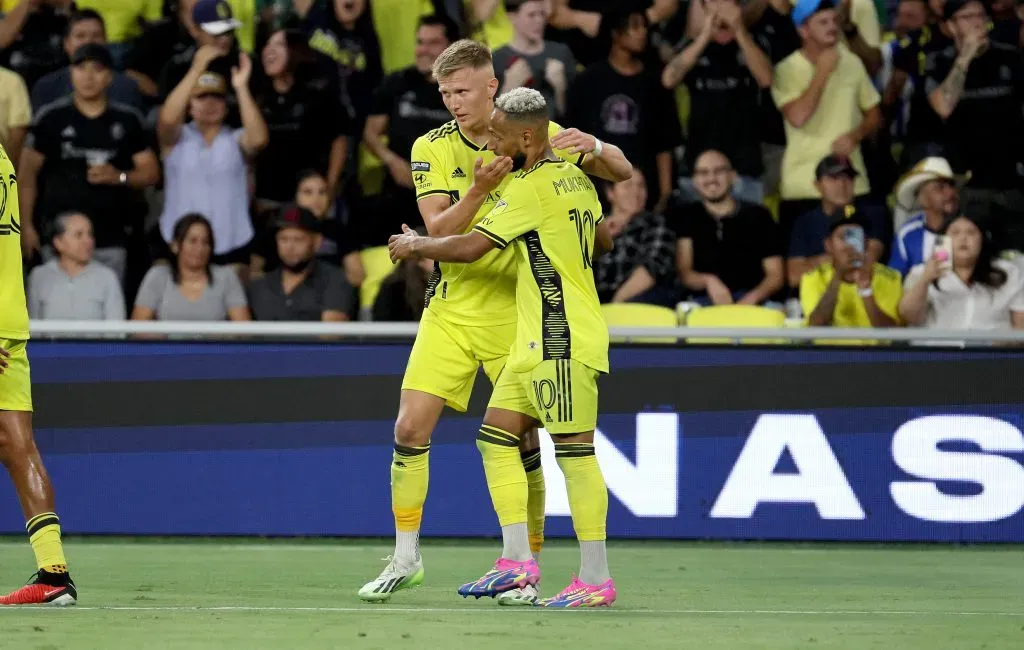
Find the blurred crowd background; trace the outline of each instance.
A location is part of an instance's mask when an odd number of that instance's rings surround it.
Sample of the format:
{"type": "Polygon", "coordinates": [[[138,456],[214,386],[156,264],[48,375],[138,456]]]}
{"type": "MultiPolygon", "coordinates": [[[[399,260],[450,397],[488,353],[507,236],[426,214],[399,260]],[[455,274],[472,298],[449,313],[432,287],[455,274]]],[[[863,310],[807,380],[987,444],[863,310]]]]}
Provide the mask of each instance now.
{"type": "Polygon", "coordinates": [[[467,36],[490,44],[501,90],[530,85],[546,95],[553,119],[619,146],[637,168],[631,181],[600,187],[617,248],[594,265],[597,285],[610,319],[635,324],[802,324],[859,327],[914,326],[973,329],[1024,327],[1024,219],[1023,6],[1009,0],[429,0],[0,0],[0,140],[16,164],[31,317],[39,319],[285,320],[417,320],[432,263],[389,264],[385,242],[404,223],[419,227],[409,156],[415,138],[451,120],[430,73],[433,61],[451,42],[467,36]]]}

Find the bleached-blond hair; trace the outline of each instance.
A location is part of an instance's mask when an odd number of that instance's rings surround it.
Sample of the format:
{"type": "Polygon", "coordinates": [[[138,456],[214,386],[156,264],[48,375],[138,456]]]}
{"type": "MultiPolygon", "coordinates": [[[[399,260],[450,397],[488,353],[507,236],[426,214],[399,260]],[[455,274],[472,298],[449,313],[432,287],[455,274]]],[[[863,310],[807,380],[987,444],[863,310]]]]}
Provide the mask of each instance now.
{"type": "Polygon", "coordinates": [[[525,87],[519,87],[506,92],[498,97],[495,101],[495,107],[503,113],[510,119],[517,122],[534,123],[548,120],[548,112],[546,100],[539,91],[525,87]]]}
{"type": "Polygon", "coordinates": [[[487,67],[493,66],[492,54],[487,45],[470,39],[462,39],[451,44],[440,54],[434,63],[432,71],[434,78],[440,81],[460,70],[470,68],[475,70],[487,67]]]}

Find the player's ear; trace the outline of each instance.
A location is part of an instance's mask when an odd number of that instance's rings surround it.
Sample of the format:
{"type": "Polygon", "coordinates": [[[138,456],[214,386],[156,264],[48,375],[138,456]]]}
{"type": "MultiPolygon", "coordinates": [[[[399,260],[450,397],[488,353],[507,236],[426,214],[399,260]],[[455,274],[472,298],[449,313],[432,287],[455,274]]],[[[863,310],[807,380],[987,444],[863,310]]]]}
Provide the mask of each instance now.
{"type": "Polygon", "coordinates": [[[499,87],[499,81],[495,78],[492,77],[488,83],[488,91],[489,97],[492,101],[495,98],[499,87]]]}

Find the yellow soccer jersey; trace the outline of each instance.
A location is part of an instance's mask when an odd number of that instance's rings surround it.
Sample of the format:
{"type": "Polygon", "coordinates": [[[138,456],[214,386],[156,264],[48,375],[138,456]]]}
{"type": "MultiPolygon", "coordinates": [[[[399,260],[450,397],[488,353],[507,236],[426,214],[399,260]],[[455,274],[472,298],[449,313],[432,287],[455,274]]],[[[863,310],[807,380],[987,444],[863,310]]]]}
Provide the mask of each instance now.
{"type": "Polygon", "coordinates": [[[19,214],[18,189],[14,167],[4,148],[0,144],[0,339],[25,340],[29,339],[29,322],[23,278],[21,246],[21,219],[19,214]]]}
{"type": "Polygon", "coordinates": [[[593,255],[597,224],[603,219],[601,204],[592,182],[579,168],[565,161],[544,160],[515,176],[494,208],[473,230],[491,239],[500,250],[514,242],[517,262],[517,332],[507,367],[516,372],[527,372],[546,360],[573,359],[597,371],[608,372],[608,330],[601,308],[594,280],[593,255]]]}
{"type": "MultiPolygon", "coordinates": [[[[461,325],[486,326],[513,323],[516,317],[515,259],[511,252],[494,250],[472,264],[439,263],[429,282],[426,296],[427,308],[449,321],[461,325]]],[[[464,136],[454,120],[416,139],[412,150],[411,167],[418,200],[436,194],[446,194],[456,203],[472,186],[475,161],[481,157],[485,165],[495,159],[494,154],[483,145],[476,145],[464,136]]],[[[466,230],[471,228],[494,207],[512,178],[511,173],[488,198],[466,230]]],[[[564,151],[556,150],[557,155],[578,165],[582,164],[585,154],[571,155],[564,151]]],[[[560,131],[561,127],[551,121],[549,129],[551,135],[560,131]]]]}

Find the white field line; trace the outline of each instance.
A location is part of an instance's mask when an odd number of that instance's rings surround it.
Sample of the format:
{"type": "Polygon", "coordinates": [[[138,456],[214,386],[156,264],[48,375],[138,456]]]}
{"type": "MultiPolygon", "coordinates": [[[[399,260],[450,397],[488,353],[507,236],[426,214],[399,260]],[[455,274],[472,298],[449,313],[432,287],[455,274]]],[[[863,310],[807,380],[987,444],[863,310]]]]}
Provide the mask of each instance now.
{"type": "MultiPolygon", "coordinates": [[[[66,608],[30,607],[28,611],[115,611],[138,612],[186,612],[197,613],[220,612],[274,612],[364,614],[456,613],[463,614],[480,614],[501,612],[504,616],[509,611],[537,611],[529,608],[429,608],[378,606],[369,605],[361,607],[316,607],[228,606],[191,607],[183,606],[78,606],[66,608]]],[[[895,610],[788,610],[754,609],[633,609],[600,608],[595,610],[576,610],[581,611],[602,611],[612,615],[649,614],[786,616],[892,616],[915,617],[951,616],[968,617],[1001,617],[1024,618],[1024,611],[997,611],[895,610]]],[[[0,607],[0,611],[26,611],[26,608],[10,607],[0,607]]]]}

